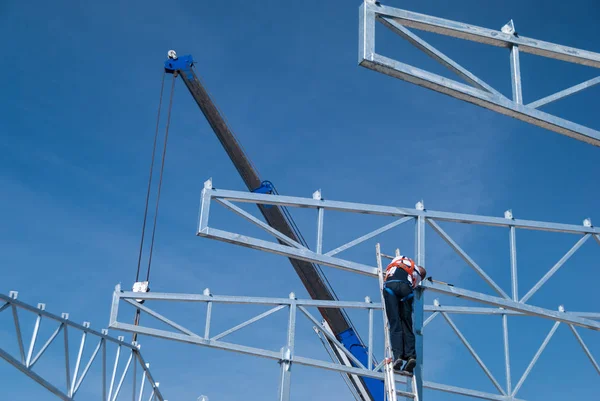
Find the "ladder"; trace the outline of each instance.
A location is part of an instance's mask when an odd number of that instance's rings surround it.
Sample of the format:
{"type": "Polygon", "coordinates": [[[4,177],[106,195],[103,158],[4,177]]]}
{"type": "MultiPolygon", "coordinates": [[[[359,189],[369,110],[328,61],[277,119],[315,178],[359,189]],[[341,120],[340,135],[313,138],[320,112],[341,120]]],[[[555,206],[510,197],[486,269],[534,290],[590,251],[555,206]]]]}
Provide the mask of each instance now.
{"type": "MultiPolygon", "coordinates": [[[[408,399],[419,401],[416,389],[416,379],[414,374],[410,376],[411,380],[407,380],[407,391],[396,390],[396,376],[402,376],[402,375],[394,373],[393,366],[394,359],[391,344],[389,326],[383,293],[384,289],[384,274],[382,264],[382,258],[393,259],[393,256],[386,255],[381,253],[380,244],[376,244],[377,267],[381,299],[384,324],[384,334],[385,338],[384,357],[383,367],[385,392],[387,401],[397,401],[397,396],[399,395],[408,399]]],[[[400,256],[400,250],[396,248],[396,256],[400,256]]]]}

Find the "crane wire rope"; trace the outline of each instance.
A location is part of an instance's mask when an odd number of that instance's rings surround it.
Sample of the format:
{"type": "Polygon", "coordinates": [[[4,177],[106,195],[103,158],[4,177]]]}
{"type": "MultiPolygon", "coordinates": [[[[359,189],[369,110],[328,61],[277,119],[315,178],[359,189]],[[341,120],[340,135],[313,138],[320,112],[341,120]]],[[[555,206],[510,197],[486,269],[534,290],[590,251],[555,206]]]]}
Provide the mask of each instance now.
{"type": "Polygon", "coordinates": [[[161,165],[155,210],[153,226],[150,249],[147,272],[146,275],[146,281],[149,281],[154,246],[156,229],[158,217],[160,199],[163,179],[169,132],[172,109],[175,87],[176,75],[174,75],[172,81],[169,103],[167,114],[167,120],[165,130],[165,136],[163,150],[161,160],[161,165]]]}
{"type": "Polygon", "coordinates": [[[163,71],[157,116],[155,132],[152,153],[149,174],[147,193],[145,203],[145,208],[143,221],[141,238],[137,266],[136,277],[135,282],[139,281],[139,278],[145,235],[147,219],[149,203],[154,166],[157,141],[159,131],[160,117],[161,113],[165,79],[166,72],[163,71]]]}
{"type": "MultiPolygon", "coordinates": [[[[166,73],[163,72],[156,123],[149,175],[148,185],[146,197],[144,214],[136,274],[136,282],[139,281],[146,229],[152,184],[154,173],[154,167],[156,156],[156,151],[160,126],[160,118],[162,110],[162,104],[164,91],[165,77],[166,73]]],[[[167,121],[165,129],[165,135],[161,159],[161,163],[159,179],[153,224],[150,248],[147,268],[146,273],[146,281],[149,281],[156,231],[162,185],[163,180],[170,124],[174,94],[175,82],[175,76],[173,77],[171,88],[169,102],[167,113],[167,121]]]]}
{"type": "MultiPolygon", "coordinates": [[[[140,273],[142,255],[148,215],[149,200],[151,191],[154,168],[157,143],[160,124],[160,119],[162,108],[162,103],[164,91],[165,77],[166,73],[163,71],[158,109],[157,114],[157,119],[152,152],[149,176],[144,215],[136,275],[136,282],[138,282],[140,273]]],[[[146,282],[150,281],[149,280],[155,237],[159,206],[166,155],[167,145],[173,100],[175,81],[175,75],[172,82],[165,132],[165,136],[162,155],[157,198],[156,202],[150,250],[150,254],[146,274],[146,282]]],[[[134,322],[135,327],[139,324],[140,316],[140,309],[138,308],[135,313],[134,322]]],[[[133,341],[137,341],[137,333],[133,333],[133,341]]]]}

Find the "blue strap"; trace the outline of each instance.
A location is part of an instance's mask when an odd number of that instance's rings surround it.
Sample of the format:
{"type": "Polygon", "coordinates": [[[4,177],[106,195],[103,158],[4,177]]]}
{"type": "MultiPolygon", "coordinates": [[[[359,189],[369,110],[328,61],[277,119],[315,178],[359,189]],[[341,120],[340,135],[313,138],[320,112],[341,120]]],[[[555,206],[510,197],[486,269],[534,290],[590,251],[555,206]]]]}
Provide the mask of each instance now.
{"type": "Polygon", "coordinates": [[[402,302],[406,301],[413,298],[414,297],[414,293],[412,291],[411,293],[399,300],[402,302]]]}
{"type": "Polygon", "coordinates": [[[410,287],[411,285],[411,283],[409,281],[405,280],[390,280],[388,281],[387,281],[383,284],[385,285],[389,283],[396,282],[404,283],[409,285],[410,287]]]}
{"type": "MultiPolygon", "coordinates": [[[[393,280],[386,282],[384,285],[384,289],[385,291],[394,296],[396,296],[396,295],[389,287],[385,286],[385,284],[392,282],[402,282],[410,285],[411,284],[407,281],[401,280],[393,280]]],[[[414,296],[414,294],[411,286],[411,293],[404,297],[400,299],[400,302],[403,302],[413,298],[414,296]]]]}

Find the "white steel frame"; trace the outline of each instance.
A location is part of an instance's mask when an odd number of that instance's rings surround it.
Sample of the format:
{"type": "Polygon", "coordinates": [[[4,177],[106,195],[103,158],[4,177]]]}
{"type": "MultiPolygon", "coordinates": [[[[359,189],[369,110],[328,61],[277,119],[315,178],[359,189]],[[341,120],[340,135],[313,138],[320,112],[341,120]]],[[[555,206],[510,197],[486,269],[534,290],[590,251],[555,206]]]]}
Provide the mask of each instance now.
{"type": "Polygon", "coordinates": [[[76,396],[90,369],[95,362],[102,365],[102,388],[97,392],[102,394],[102,401],[115,401],[129,397],[135,401],[165,401],[159,387],[159,382],[155,381],[149,369],[150,364],[146,363],[140,352],[140,346],[137,342],[127,343],[122,336],[115,338],[108,335],[108,330],[104,329],[100,332],[91,329],[88,321],[81,325],[70,321],[68,313],[64,313],[60,316],[47,312],[43,303],[39,303],[36,307],[17,300],[18,292],[12,290],[8,296],[0,293],[0,313],[13,313],[15,340],[18,345],[18,355],[14,355],[0,346],[0,357],[22,373],[26,375],[64,401],[72,401],[80,398],[76,396]],[[49,346],[53,344],[62,331],[62,344],[65,357],[64,362],[65,381],[64,385],[52,383],[45,378],[44,372],[34,371],[36,364],[44,355],[49,346]],[[23,337],[19,311],[31,313],[37,315],[28,348],[23,337]],[[39,331],[43,319],[58,324],[52,335],[35,354],[39,331]],[[93,340],[96,344],[90,359],[86,361],[82,360],[86,344],[93,340]],[[121,390],[128,373],[132,381],[132,393],[125,395],[121,390]],[[115,348],[114,364],[110,372],[112,360],[107,359],[108,346],[115,348]],[[77,351],[76,363],[72,370],[70,366],[70,356],[75,346],[77,351]],[[122,360],[122,355],[126,358],[125,367],[119,370],[119,365],[122,360]],[[70,340],[74,335],[81,336],[79,344],[70,340]],[[136,383],[138,379],[138,369],[142,375],[139,387],[136,383]]]}
{"type": "Polygon", "coordinates": [[[600,147],[600,131],[587,127],[539,110],[543,106],[600,83],[600,76],[530,103],[524,105],[520,72],[519,53],[523,52],[596,68],[600,68],[600,53],[592,52],[524,37],[515,32],[512,20],[500,31],[493,30],[386,6],[371,0],[365,0],[359,10],[359,44],[358,61],[359,65],[382,73],[462,100],[576,139],[600,147]],[[408,29],[408,27],[462,39],[510,49],[510,63],[512,87],[512,99],[507,98],[475,75],[408,29]],[[418,68],[376,53],[375,25],[378,21],[460,77],[466,84],[418,68]]]}
{"type": "MultiPolygon", "coordinates": [[[[377,277],[377,269],[372,266],[339,257],[340,253],[409,221],[415,221],[415,259],[420,265],[425,266],[425,224],[429,225],[490,287],[497,295],[492,295],[425,280],[415,297],[414,321],[417,355],[423,355],[422,329],[436,316],[441,315],[456,333],[499,391],[497,398],[486,398],[478,394],[478,398],[499,399],[515,396],[560,323],[568,324],[596,370],[600,374],[598,364],[577,332],[576,326],[600,332],[600,313],[590,312],[566,312],[562,306],[558,306],[558,310],[551,310],[526,303],[566,262],[585,242],[592,238],[600,245],[600,229],[592,226],[590,219],[585,219],[582,225],[577,225],[515,219],[510,211],[505,212],[504,217],[483,216],[426,210],[422,202],[418,202],[415,209],[324,200],[317,193],[311,198],[305,198],[214,189],[211,180],[207,180],[202,191],[198,235],[250,248],[308,261],[372,277],[377,277]],[[510,295],[494,282],[488,274],[438,225],[439,221],[492,226],[507,228],[511,265],[511,290],[510,295]],[[516,233],[517,229],[557,232],[572,234],[580,237],[570,250],[523,296],[519,297],[516,249],[516,233]],[[504,345],[506,372],[506,383],[504,387],[495,379],[451,319],[448,313],[488,314],[499,315],[503,318],[504,345]],[[317,213],[316,223],[317,243],[314,251],[293,241],[234,204],[238,202],[286,207],[314,208],[317,213]],[[554,326],[516,386],[512,387],[508,335],[508,315],[512,316],[529,315],[555,321],[554,326]],[[329,251],[323,251],[324,217],[327,210],[388,216],[395,219],[393,222],[329,251]],[[208,223],[212,200],[220,204],[269,233],[282,242],[268,241],[210,227],[208,223]],[[423,305],[422,289],[490,305],[494,308],[478,308],[435,305],[430,309],[423,305]],[[423,311],[433,312],[425,321],[423,311]]],[[[415,370],[418,397],[422,400],[422,388],[426,386],[422,379],[423,367],[420,357],[415,370]]],[[[331,302],[328,306],[351,307],[341,303],[331,302]]],[[[199,340],[195,343],[212,346],[207,340],[199,340]]],[[[468,395],[462,388],[460,394],[468,395]]],[[[326,301],[309,301],[320,303],[326,301]]]]}

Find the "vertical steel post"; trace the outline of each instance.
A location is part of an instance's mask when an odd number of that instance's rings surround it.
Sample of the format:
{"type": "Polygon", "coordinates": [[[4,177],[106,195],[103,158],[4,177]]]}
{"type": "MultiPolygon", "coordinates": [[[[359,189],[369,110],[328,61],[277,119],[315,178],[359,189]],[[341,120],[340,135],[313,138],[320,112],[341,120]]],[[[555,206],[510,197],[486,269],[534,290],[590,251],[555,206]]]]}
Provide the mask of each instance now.
{"type": "Polygon", "coordinates": [[[318,223],[317,240],[316,253],[318,254],[322,254],[323,238],[323,227],[324,209],[322,208],[318,208],[318,223]]]}
{"type": "Polygon", "coordinates": [[[206,228],[208,227],[209,212],[211,200],[212,183],[212,179],[208,179],[210,180],[205,181],[203,189],[201,193],[201,206],[199,218],[199,223],[198,232],[202,232],[206,228]]]}
{"type": "MultiPolygon", "coordinates": [[[[103,396],[102,397],[102,401],[107,401],[106,384],[106,370],[107,366],[106,361],[106,356],[107,341],[104,339],[102,339],[102,392],[103,396]]],[[[101,332],[105,335],[109,332],[105,329],[101,332]]]]}
{"type": "MultiPolygon", "coordinates": [[[[368,310],[369,318],[369,327],[368,348],[368,369],[372,371],[373,349],[373,309],[369,308],[368,310]]],[[[370,303],[370,298],[369,301],[370,303]]]]}
{"type": "MultiPolygon", "coordinates": [[[[208,302],[207,303],[207,309],[206,316],[205,329],[204,338],[208,340],[210,337],[209,338],[210,332],[210,328],[212,309],[212,302],[210,301],[208,302]]],[[[203,295],[208,296],[212,296],[212,295],[209,288],[207,288],[203,291],[203,295]]]]}
{"type": "MultiPolygon", "coordinates": [[[[423,401],[423,362],[424,358],[423,351],[423,332],[424,310],[424,292],[422,288],[418,287],[415,291],[414,302],[414,319],[413,319],[415,334],[415,349],[417,357],[417,363],[414,372],[416,384],[416,396],[419,401],[423,401]]],[[[416,222],[416,229],[415,252],[417,265],[425,267],[425,216],[419,216],[416,222]]],[[[422,205],[421,201],[417,206],[422,205]]]]}
{"type": "Polygon", "coordinates": [[[519,104],[523,104],[522,89],[520,69],[519,49],[520,48],[516,45],[511,46],[510,55],[511,72],[512,88],[513,101],[519,104]]]}
{"type": "MultiPolygon", "coordinates": [[[[317,235],[316,254],[322,254],[323,231],[323,227],[324,209],[320,207],[318,209],[317,207],[318,213],[317,235]]],[[[320,190],[318,190],[313,193],[312,198],[315,200],[322,200],[322,195],[320,190]]]]}
{"type": "Polygon", "coordinates": [[[375,24],[375,17],[365,2],[359,7],[359,44],[358,61],[359,65],[363,60],[374,60],[375,24]]]}
{"type": "MultiPolygon", "coordinates": [[[[296,311],[296,306],[295,302],[291,302],[289,309],[289,320],[287,338],[287,345],[281,349],[281,372],[278,399],[280,401],[290,401],[291,373],[295,333],[296,311]]],[[[290,293],[290,299],[295,299],[294,293],[290,293]]]]}
{"type": "MultiPolygon", "coordinates": [[[[65,325],[63,330],[64,338],[65,357],[66,379],[66,389],[69,389],[71,385],[70,368],[69,354],[68,335],[68,325],[65,325]]],[[[63,319],[68,319],[68,314],[64,313],[62,315],[63,319]]]]}
{"type": "Polygon", "coordinates": [[[505,357],[506,381],[506,394],[512,394],[511,376],[510,361],[509,346],[508,329],[507,314],[502,314],[503,328],[504,349],[505,357]]]}
{"type": "Polygon", "coordinates": [[[518,285],[517,266],[516,243],[516,229],[514,226],[510,226],[510,253],[511,273],[512,293],[513,301],[518,302],[519,298],[518,297],[518,285]]]}
{"type": "MultiPolygon", "coordinates": [[[[136,385],[137,367],[138,361],[137,354],[136,356],[133,367],[133,371],[132,388],[132,401],[136,401],[136,390],[137,392],[136,385]]],[[[133,352],[138,353],[137,349],[133,351],[133,352]]],[[[136,346],[137,348],[137,344],[133,344],[136,346]]]]}
{"type": "MultiPolygon", "coordinates": [[[[20,353],[21,363],[25,364],[26,361],[22,336],[17,309],[15,305],[13,303],[12,306],[13,318],[14,320],[15,328],[18,344],[20,353]]],[[[15,300],[16,298],[16,294],[14,298],[15,300]]]]}

